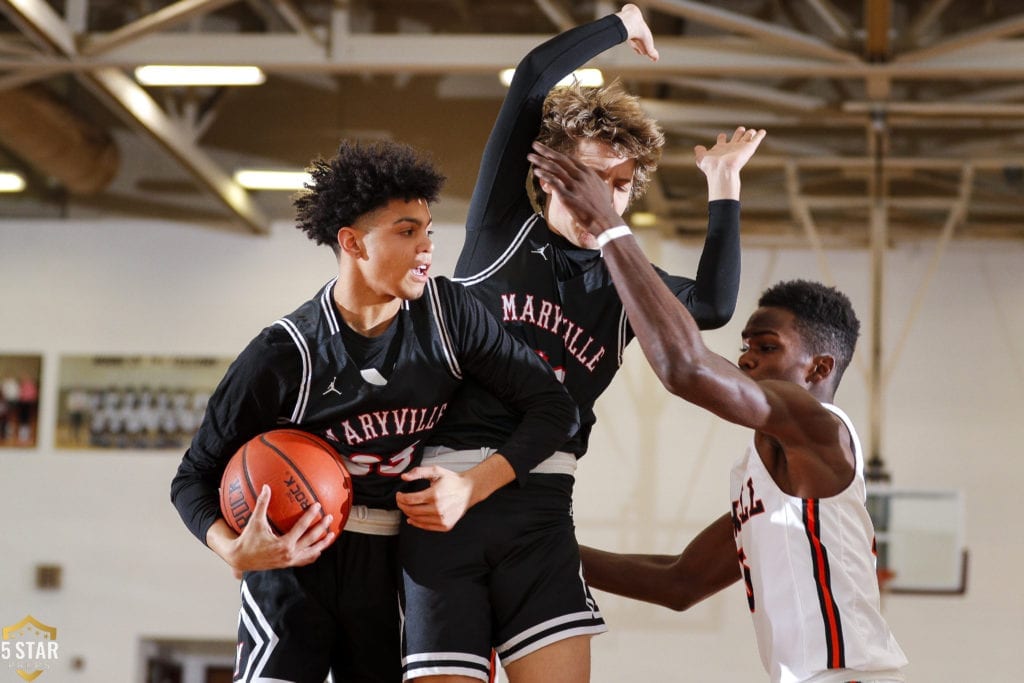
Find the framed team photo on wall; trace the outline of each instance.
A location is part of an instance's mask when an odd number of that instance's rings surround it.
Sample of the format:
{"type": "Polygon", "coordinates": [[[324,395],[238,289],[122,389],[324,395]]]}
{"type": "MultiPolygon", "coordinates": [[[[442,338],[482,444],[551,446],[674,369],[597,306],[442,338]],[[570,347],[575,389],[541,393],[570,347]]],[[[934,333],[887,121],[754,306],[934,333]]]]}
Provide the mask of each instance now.
{"type": "Polygon", "coordinates": [[[42,355],[0,354],[0,448],[32,448],[37,444],[39,395],[42,361],[42,355]]]}
{"type": "Polygon", "coordinates": [[[59,363],[58,413],[55,440],[56,448],[79,449],[183,449],[188,445],[203,416],[208,398],[230,364],[230,359],[203,357],[125,356],[63,356],[59,363]]]}

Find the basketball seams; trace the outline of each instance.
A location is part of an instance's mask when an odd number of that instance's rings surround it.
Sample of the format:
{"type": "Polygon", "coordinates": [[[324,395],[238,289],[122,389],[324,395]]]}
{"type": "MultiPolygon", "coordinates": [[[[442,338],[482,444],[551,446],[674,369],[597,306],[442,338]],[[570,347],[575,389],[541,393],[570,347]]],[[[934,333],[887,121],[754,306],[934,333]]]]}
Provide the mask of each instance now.
{"type": "Polygon", "coordinates": [[[268,526],[278,535],[285,534],[313,503],[320,503],[319,521],[324,521],[329,513],[334,516],[329,529],[340,534],[351,510],[354,494],[351,477],[342,459],[331,443],[314,433],[292,428],[271,430],[255,436],[240,447],[226,465],[221,478],[220,505],[222,516],[235,531],[240,533],[244,527],[238,527],[235,512],[242,513],[241,506],[248,508],[249,514],[244,523],[249,524],[262,483],[270,486],[273,494],[266,515],[268,526]],[[239,498],[233,506],[232,496],[239,498]]]}
{"type": "MultiPolygon", "coordinates": [[[[287,464],[291,471],[300,479],[305,487],[307,493],[312,498],[314,503],[319,503],[320,501],[315,489],[305,475],[299,466],[280,449],[274,444],[267,439],[267,433],[259,436],[260,442],[269,448],[274,452],[287,464]]],[[[318,517],[322,520],[326,515],[322,505],[318,517]]],[[[304,436],[308,436],[299,430],[288,430],[304,436]]]]}

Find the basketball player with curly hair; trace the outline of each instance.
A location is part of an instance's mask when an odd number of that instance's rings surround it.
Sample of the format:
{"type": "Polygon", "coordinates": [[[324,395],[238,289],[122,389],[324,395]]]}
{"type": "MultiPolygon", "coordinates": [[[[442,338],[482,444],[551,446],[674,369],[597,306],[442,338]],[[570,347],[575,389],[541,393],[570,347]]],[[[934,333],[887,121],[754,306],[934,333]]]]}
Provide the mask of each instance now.
{"type": "Polygon", "coordinates": [[[832,401],[853,355],[860,325],[849,299],[835,288],[801,280],[779,283],[764,292],[742,332],[743,349],[737,366],[708,349],[693,318],[650,267],[640,247],[607,198],[602,179],[576,159],[539,145],[531,156],[537,175],[559,196],[570,215],[602,244],[608,266],[645,355],[668,391],[731,422],[754,429],[751,445],[733,467],[731,478],[731,510],[705,529],[678,555],[629,555],[582,548],[587,581],[599,589],[682,610],[743,578],[763,665],[774,683],[872,681],[876,683],[902,681],[905,656],[881,614],[874,551],[874,529],[865,504],[864,454],[852,422],[832,401]]]}
{"type": "MultiPolygon", "coordinates": [[[[431,208],[445,180],[433,164],[408,147],[394,143],[358,144],[343,142],[334,157],[314,162],[307,190],[296,198],[297,225],[315,243],[330,246],[337,258],[337,274],[308,301],[262,330],[238,356],[210,399],[205,417],[172,482],[172,500],[187,527],[242,578],[236,680],[323,683],[330,673],[337,682],[396,683],[401,680],[401,628],[397,539],[400,516],[395,500],[403,472],[419,464],[423,446],[464,378],[474,378],[507,401],[517,415],[517,425],[490,458],[445,480],[466,507],[511,481],[521,458],[529,462],[552,453],[577,427],[575,406],[549,368],[533,351],[510,336],[462,286],[429,275],[433,253],[431,208]],[[264,516],[271,498],[269,486],[260,493],[251,520],[237,535],[219,512],[218,485],[227,461],[249,438],[279,427],[302,429],[329,441],[352,476],[354,506],[342,534],[334,537],[315,504],[290,531],[276,536],[264,516]]],[[[436,496],[425,507],[445,502],[436,496]]]]}
{"type": "MultiPolygon", "coordinates": [[[[490,652],[496,650],[512,683],[581,683],[589,679],[591,637],[606,630],[602,616],[580,574],[580,559],[570,511],[577,459],[584,455],[595,418],[593,404],[612,381],[633,332],[595,239],[578,225],[542,179],[528,184],[530,144],[538,137],[576,156],[599,173],[606,193],[620,214],[641,194],[661,154],[665,136],[636,99],[615,85],[595,90],[575,86],[551,89],[564,76],[598,54],[626,40],[639,55],[658,59],[652,35],[636,5],[625,5],[620,12],[566,32],[535,48],[520,62],[485,149],[467,220],[466,238],[453,278],[478,298],[504,327],[549,362],[579,406],[582,428],[551,457],[516,470],[516,485],[502,488],[461,517],[441,518],[418,509],[430,491],[399,495],[398,504],[410,519],[401,537],[406,596],[406,676],[430,682],[488,680],[490,652]]],[[[731,139],[722,134],[713,149],[697,148],[709,190],[709,229],[695,279],[658,271],[660,277],[704,328],[720,327],[733,315],[739,278],[739,173],[764,134],[738,129],[731,139]]],[[[470,467],[501,444],[515,422],[506,404],[470,380],[460,392],[431,441],[423,467],[404,476],[443,482],[447,471],[470,467]]]]}

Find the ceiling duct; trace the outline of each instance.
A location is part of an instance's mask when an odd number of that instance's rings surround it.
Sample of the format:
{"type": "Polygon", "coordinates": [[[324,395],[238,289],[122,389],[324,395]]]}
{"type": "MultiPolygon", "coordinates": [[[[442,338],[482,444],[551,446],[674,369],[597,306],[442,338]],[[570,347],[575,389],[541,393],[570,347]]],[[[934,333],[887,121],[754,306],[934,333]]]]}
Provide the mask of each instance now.
{"type": "Polygon", "coordinates": [[[120,164],[120,156],[113,139],[108,132],[83,119],[38,85],[4,91],[2,95],[3,104],[0,108],[0,144],[42,173],[58,180],[69,192],[79,195],[90,195],[102,191],[115,176],[120,164]]]}

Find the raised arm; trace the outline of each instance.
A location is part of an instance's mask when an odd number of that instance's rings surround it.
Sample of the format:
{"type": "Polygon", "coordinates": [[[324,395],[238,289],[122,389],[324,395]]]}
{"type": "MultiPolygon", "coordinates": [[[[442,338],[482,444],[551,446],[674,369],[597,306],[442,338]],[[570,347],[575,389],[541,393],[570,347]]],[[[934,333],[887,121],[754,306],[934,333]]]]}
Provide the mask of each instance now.
{"type": "Polygon", "coordinates": [[[540,45],[527,54],[516,67],[516,71],[485,148],[467,219],[467,241],[455,270],[458,277],[467,275],[504,249],[511,236],[520,226],[509,220],[509,212],[523,206],[529,207],[525,186],[529,165],[526,156],[539,131],[544,101],[548,93],[557,82],[597,55],[628,39],[635,52],[654,60],[658,56],[652,37],[639,9],[634,5],[626,5],[620,12],[569,30],[540,45]]]}
{"type": "Polygon", "coordinates": [[[695,279],[662,274],[662,279],[690,312],[701,329],[714,329],[725,325],[731,318],[735,308],[740,278],[740,171],[753,155],[764,136],[764,132],[738,127],[730,137],[722,133],[710,149],[702,145],[695,146],[695,162],[706,178],[708,189],[708,228],[695,279]]]}
{"type": "Polygon", "coordinates": [[[585,579],[591,587],[621,596],[656,604],[678,611],[685,610],[740,579],[740,573],[731,517],[727,513],[714,522],[694,538],[679,555],[628,554],[610,552],[584,546],[580,547],[585,579]]]}

